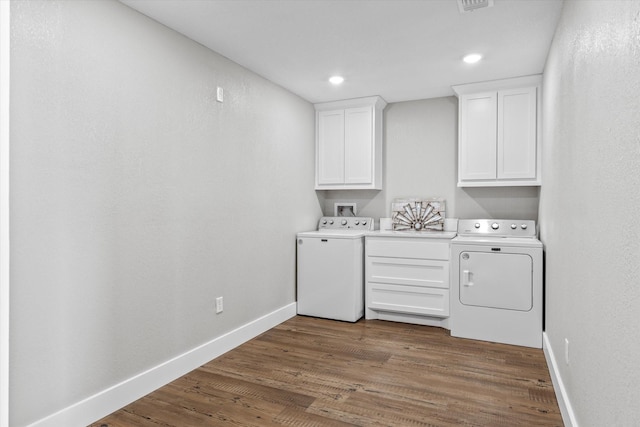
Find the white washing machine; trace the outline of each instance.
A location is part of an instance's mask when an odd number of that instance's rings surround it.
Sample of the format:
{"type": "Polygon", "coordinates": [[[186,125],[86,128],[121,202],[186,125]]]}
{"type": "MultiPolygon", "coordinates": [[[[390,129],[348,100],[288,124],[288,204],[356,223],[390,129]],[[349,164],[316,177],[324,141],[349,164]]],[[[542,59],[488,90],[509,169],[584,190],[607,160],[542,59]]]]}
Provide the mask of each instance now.
{"type": "Polygon", "coordinates": [[[319,222],[319,230],[297,233],[297,314],[353,322],[358,321],[364,314],[364,237],[366,232],[374,229],[373,219],[364,217],[322,217],[319,222]]]}
{"type": "Polygon", "coordinates": [[[536,237],[535,221],[497,220],[460,220],[458,224],[458,236],[451,241],[451,314],[450,323],[452,336],[538,348],[542,348],[543,304],[543,245],[536,237]]]}

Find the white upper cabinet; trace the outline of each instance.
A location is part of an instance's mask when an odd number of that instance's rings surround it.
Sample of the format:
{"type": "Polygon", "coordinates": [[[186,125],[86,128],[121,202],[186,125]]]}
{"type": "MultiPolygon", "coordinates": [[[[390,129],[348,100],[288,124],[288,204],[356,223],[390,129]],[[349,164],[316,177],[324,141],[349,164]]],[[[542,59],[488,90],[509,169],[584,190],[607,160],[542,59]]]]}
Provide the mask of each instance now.
{"type": "Polygon", "coordinates": [[[535,186],[541,184],[540,175],[541,168],[540,161],[541,146],[540,141],[540,104],[538,100],[540,90],[541,76],[537,75],[519,78],[455,86],[453,88],[459,98],[458,186],[535,186]]]}
{"type": "Polygon", "coordinates": [[[316,189],[382,189],[382,154],[383,110],[387,104],[381,97],[372,97],[316,104],[316,189]]]}

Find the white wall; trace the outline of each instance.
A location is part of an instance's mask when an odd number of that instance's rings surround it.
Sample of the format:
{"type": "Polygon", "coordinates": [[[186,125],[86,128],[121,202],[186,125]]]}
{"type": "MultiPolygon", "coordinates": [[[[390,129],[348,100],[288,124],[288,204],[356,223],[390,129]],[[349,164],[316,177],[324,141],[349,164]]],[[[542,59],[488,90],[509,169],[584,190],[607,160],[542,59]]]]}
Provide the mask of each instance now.
{"type": "Polygon", "coordinates": [[[358,205],[358,215],[377,218],[390,216],[390,203],[396,198],[409,197],[442,197],[446,199],[447,216],[462,218],[488,218],[537,219],[539,187],[457,188],[457,97],[438,98],[389,104],[385,109],[384,176],[384,186],[382,191],[326,191],[324,210],[325,215],[332,215],[334,202],[355,201],[358,205]]]}
{"type": "Polygon", "coordinates": [[[0,2],[0,138],[0,427],[9,426],[9,405],[8,401],[9,395],[9,318],[9,267],[10,263],[9,238],[9,137],[9,108],[10,102],[9,98],[10,84],[10,2],[0,2]]]}
{"type": "Polygon", "coordinates": [[[288,304],[295,300],[295,232],[315,227],[322,204],[313,190],[314,110],[311,104],[115,1],[68,1],[11,1],[11,266],[10,397],[12,426],[24,426],[288,304]],[[215,315],[214,301],[224,295],[224,313],[215,315]],[[225,88],[225,103],[215,102],[216,85],[225,88]]]}
{"type": "Polygon", "coordinates": [[[638,364],[640,349],[640,188],[640,1],[566,1],[546,65],[544,83],[544,184],[541,191],[540,214],[541,237],[546,247],[546,330],[575,419],[580,426],[640,426],[640,369],[638,364]],[[564,338],[569,339],[569,364],[564,361],[564,338]]]}

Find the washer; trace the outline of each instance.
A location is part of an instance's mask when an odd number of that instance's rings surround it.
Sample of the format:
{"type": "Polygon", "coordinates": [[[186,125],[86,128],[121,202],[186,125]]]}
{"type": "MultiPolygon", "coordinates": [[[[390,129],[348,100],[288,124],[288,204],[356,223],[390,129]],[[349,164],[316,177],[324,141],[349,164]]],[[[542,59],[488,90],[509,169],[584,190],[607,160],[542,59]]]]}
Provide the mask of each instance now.
{"type": "Polygon", "coordinates": [[[317,231],[297,233],[297,314],[351,322],[355,322],[364,315],[364,237],[366,232],[374,229],[372,218],[362,217],[321,217],[317,231]]]}
{"type": "Polygon", "coordinates": [[[543,245],[536,237],[535,221],[499,220],[485,220],[460,220],[458,224],[458,236],[451,241],[451,260],[452,264],[451,281],[451,316],[450,323],[452,336],[538,348],[542,348],[543,283],[543,245]]]}

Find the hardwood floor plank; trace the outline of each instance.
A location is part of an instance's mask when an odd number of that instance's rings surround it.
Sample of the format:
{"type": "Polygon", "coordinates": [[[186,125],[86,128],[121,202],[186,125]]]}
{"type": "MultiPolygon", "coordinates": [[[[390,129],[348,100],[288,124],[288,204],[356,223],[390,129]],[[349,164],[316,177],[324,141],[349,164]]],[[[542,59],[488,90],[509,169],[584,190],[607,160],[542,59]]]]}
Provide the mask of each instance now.
{"type": "Polygon", "coordinates": [[[243,378],[258,384],[265,384],[275,388],[291,389],[313,398],[341,399],[345,395],[355,390],[356,385],[346,384],[338,378],[327,375],[321,375],[321,371],[312,369],[307,369],[303,371],[296,371],[293,373],[276,368],[273,368],[270,372],[268,378],[255,378],[258,376],[264,375],[261,369],[242,366],[237,367],[238,371],[232,372],[228,370],[229,366],[227,366],[219,372],[227,376],[231,376],[235,378],[243,378]]]}
{"type": "Polygon", "coordinates": [[[353,424],[344,422],[326,417],[322,415],[318,415],[294,408],[287,408],[272,421],[277,425],[282,426],[307,427],[352,427],[353,424]]]}
{"type": "Polygon", "coordinates": [[[185,427],[200,426],[210,424],[210,416],[192,411],[178,404],[160,399],[155,396],[166,394],[166,389],[161,389],[133,403],[125,408],[125,411],[154,423],[158,426],[176,426],[180,425],[185,427]]]}
{"type": "Polygon", "coordinates": [[[427,426],[434,425],[424,415],[430,412],[437,413],[445,409],[426,401],[419,404],[378,393],[369,391],[360,391],[353,394],[343,403],[324,401],[316,401],[308,410],[332,418],[336,418],[350,423],[354,425],[361,425],[365,426],[374,425],[427,426]]]}
{"type": "Polygon", "coordinates": [[[440,328],[380,321],[342,322],[298,316],[287,321],[98,422],[91,426],[225,426],[447,426],[458,425],[481,426],[562,426],[562,421],[542,350],[450,337],[448,331],[440,328]]]}
{"type": "Polygon", "coordinates": [[[180,382],[175,382],[171,384],[175,387],[180,387],[183,393],[189,393],[200,394],[212,397],[218,397],[227,398],[230,396],[244,396],[268,403],[279,407],[278,412],[285,407],[292,406],[306,408],[313,402],[314,398],[294,391],[289,391],[236,378],[221,374],[200,369],[183,377],[180,382]]]}

